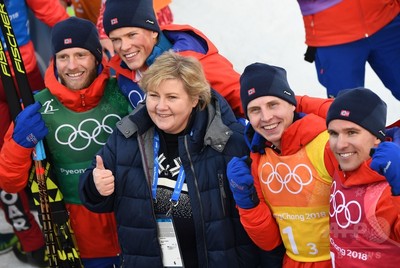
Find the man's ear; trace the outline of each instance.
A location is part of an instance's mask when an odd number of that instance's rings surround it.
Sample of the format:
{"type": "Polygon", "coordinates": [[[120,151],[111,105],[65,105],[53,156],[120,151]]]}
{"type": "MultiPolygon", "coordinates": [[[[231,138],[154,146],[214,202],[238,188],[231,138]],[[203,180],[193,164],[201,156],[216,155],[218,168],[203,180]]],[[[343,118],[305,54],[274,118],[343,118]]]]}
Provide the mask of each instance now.
{"type": "Polygon", "coordinates": [[[377,137],[376,138],[374,143],[375,147],[379,145],[382,141],[377,137]]]}

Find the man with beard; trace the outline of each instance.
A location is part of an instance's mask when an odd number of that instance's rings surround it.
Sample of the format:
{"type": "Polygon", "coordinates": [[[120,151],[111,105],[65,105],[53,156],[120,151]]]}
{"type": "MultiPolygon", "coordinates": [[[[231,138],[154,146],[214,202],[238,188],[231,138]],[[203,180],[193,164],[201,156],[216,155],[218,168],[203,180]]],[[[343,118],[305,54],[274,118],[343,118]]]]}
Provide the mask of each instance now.
{"type": "Polygon", "coordinates": [[[78,195],[78,186],[79,174],[85,170],[93,156],[105,143],[108,137],[112,132],[116,122],[129,112],[130,107],[124,96],[120,92],[115,79],[110,79],[109,70],[105,65],[96,27],[92,22],[82,19],[72,17],[55,25],[51,32],[52,46],[54,57],[45,73],[45,80],[46,88],[35,95],[36,103],[28,106],[17,116],[15,124],[11,125],[6,135],[1,154],[0,173],[4,179],[0,183],[0,187],[11,192],[20,191],[27,183],[27,175],[32,163],[31,155],[37,142],[45,138],[49,149],[47,153],[51,161],[59,188],[63,195],[77,241],[84,267],[109,267],[118,266],[120,250],[116,233],[115,220],[113,214],[94,214],[81,205],[78,195]]]}

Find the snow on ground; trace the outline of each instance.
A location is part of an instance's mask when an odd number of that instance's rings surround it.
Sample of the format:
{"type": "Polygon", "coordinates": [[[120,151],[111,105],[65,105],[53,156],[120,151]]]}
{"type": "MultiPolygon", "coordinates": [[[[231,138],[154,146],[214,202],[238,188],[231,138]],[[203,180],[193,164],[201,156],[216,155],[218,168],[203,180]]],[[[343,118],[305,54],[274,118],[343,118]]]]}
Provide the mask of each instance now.
{"type": "MultiPolygon", "coordinates": [[[[313,64],[303,61],[303,55],[306,49],[304,42],[304,33],[301,15],[296,0],[253,0],[249,1],[235,0],[173,0],[171,7],[174,14],[175,23],[182,24],[189,24],[199,29],[211,39],[223,55],[231,61],[237,71],[241,73],[246,66],[254,62],[262,62],[283,67],[287,70],[289,83],[296,93],[300,95],[307,95],[319,97],[325,97],[325,90],[318,82],[313,64]]],[[[366,81],[365,86],[377,92],[386,102],[388,106],[388,124],[400,119],[399,103],[383,85],[371,69],[367,67],[366,81]]],[[[0,268],[11,267],[33,267],[19,262],[11,252],[0,256],[0,268]]],[[[0,233],[9,228],[5,221],[2,213],[0,213],[0,233]]]]}

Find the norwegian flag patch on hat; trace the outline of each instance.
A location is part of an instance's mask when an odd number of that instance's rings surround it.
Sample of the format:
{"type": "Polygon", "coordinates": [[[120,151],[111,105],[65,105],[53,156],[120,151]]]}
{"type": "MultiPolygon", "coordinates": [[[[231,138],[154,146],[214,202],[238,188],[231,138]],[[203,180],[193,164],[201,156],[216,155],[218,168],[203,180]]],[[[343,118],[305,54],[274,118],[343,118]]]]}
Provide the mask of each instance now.
{"type": "Polygon", "coordinates": [[[255,88],[252,88],[248,90],[248,94],[249,96],[255,94],[256,91],[255,88]]]}
{"type": "Polygon", "coordinates": [[[111,25],[114,25],[118,23],[118,18],[114,18],[110,20],[111,25]]]}
{"type": "Polygon", "coordinates": [[[346,110],[341,110],[340,115],[344,117],[349,117],[350,115],[350,111],[346,110]]]}

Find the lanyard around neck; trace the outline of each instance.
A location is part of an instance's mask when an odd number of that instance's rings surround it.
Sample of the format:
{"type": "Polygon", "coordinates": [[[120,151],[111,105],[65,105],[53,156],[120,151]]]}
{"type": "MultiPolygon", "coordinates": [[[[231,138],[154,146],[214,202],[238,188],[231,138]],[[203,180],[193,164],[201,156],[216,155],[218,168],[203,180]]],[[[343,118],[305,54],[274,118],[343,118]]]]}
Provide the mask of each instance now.
{"type": "MultiPolygon", "coordinates": [[[[152,188],[153,200],[157,201],[156,200],[158,180],[159,175],[158,170],[159,172],[158,154],[160,147],[160,142],[159,135],[157,131],[155,131],[154,134],[154,142],[153,146],[154,150],[154,164],[153,179],[152,188]]],[[[178,205],[178,201],[180,194],[182,190],[185,179],[185,174],[182,163],[181,165],[176,184],[170,200],[172,206],[176,207],[178,205]]]]}

